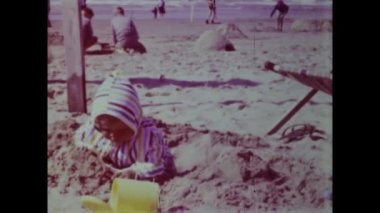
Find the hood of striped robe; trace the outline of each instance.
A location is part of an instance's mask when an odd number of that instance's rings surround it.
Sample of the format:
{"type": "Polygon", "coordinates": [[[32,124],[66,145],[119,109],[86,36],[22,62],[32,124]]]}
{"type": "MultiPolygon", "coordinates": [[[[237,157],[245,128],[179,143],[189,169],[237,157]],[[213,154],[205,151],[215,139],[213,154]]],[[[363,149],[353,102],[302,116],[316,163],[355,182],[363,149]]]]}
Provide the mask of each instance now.
{"type": "Polygon", "coordinates": [[[94,98],[93,105],[92,103],[91,118],[92,124],[94,124],[96,117],[103,114],[112,116],[117,118],[134,131],[134,137],[138,134],[140,126],[143,116],[142,110],[136,90],[134,88],[126,77],[120,76],[110,76],[104,81],[97,91],[94,98]]]}

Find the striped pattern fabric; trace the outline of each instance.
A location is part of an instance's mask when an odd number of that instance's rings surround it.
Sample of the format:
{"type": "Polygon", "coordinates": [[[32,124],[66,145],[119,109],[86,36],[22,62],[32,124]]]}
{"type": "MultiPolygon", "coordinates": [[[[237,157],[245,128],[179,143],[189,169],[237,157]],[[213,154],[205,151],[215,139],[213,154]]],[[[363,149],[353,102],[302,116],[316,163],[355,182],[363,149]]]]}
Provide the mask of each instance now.
{"type": "Polygon", "coordinates": [[[149,162],[155,165],[153,169],[145,174],[137,174],[143,178],[153,177],[163,173],[165,169],[165,158],[169,153],[168,147],[164,142],[161,132],[155,126],[152,120],[143,117],[142,109],[140,105],[137,93],[127,78],[118,76],[111,76],[105,80],[96,93],[93,104],[90,119],[77,131],[76,140],[77,145],[94,149],[98,152],[108,154],[114,166],[120,169],[126,168],[137,162],[149,162]],[[126,142],[119,145],[114,145],[99,132],[94,129],[94,122],[96,117],[103,114],[111,115],[119,119],[134,131],[134,135],[132,141],[126,142]]]}
{"type": "Polygon", "coordinates": [[[127,78],[118,76],[120,77],[111,76],[105,80],[99,88],[95,95],[91,113],[91,118],[95,120],[96,117],[102,114],[106,114],[115,117],[119,119],[134,131],[136,135],[142,118],[142,111],[136,90],[132,86],[127,78]]]}

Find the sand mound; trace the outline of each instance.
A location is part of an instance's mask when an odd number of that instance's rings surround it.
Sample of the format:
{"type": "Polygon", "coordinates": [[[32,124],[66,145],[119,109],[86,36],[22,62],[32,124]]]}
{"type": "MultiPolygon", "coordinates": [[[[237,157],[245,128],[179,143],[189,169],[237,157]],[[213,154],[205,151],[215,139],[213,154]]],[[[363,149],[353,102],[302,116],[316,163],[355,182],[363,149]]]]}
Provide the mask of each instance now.
{"type": "Polygon", "coordinates": [[[200,52],[201,51],[236,51],[235,47],[229,39],[230,38],[244,38],[248,37],[239,29],[239,27],[234,24],[230,23],[226,24],[224,24],[219,26],[215,29],[208,30],[201,34],[194,44],[194,51],[200,52]]]}
{"type": "Polygon", "coordinates": [[[301,32],[331,32],[332,30],[332,21],[330,20],[295,20],[291,25],[291,29],[292,31],[301,32]]]}
{"type": "MultiPolygon", "coordinates": [[[[328,177],[323,177],[322,172],[313,167],[312,162],[307,162],[287,154],[292,148],[291,146],[278,146],[275,153],[268,152],[271,147],[269,143],[259,137],[251,135],[242,136],[231,132],[223,132],[195,129],[191,125],[167,124],[160,121],[156,121],[158,127],[162,130],[175,158],[179,173],[175,178],[165,183],[161,188],[161,206],[163,211],[176,212],[175,209],[188,209],[184,212],[193,212],[197,209],[206,209],[211,206],[215,209],[251,211],[258,209],[264,211],[273,211],[284,208],[312,207],[318,209],[326,206],[326,200],[323,196],[328,177]]],[[[72,141],[73,132],[80,126],[73,118],[65,121],[56,122],[49,128],[48,161],[48,187],[60,189],[59,193],[65,195],[70,193],[79,199],[79,195],[93,195],[107,201],[114,175],[111,171],[103,169],[95,153],[88,150],[77,148],[72,141]]]]}
{"type": "MultiPolygon", "coordinates": [[[[192,171],[184,177],[177,177],[165,185],[164,189],[168,188],[172,190],[162,194],[163,200],[163,209],[169,209],[177,205],[189,210],[195,207],[202,208],[209,206],[219,209],[239,209],[243,211],[250,211],[257,209],[264,211],[274,211],[278,209],[288,208],[311,207],[318,209],[324,208],[326,201],[324,195],[327,177],[323,177],[322,172],[315,169],[311,162],[307,162],[287,154],[292,148],[288,146],[279,146],[275,155],[269,155],[265,152],[272,147],[260,138],[252,135],[241,136],[230,132],[224,133],[213,131],[209,132],[194,129],[189,126],[181,133],[187,136],[180,138],[177,147],[173,149],[179,171],[192,171]],[[183,184],[183,178],[187,179],[187,184],[183,184]]],[[[173,128],[178,130],[178,126],[167,126],[169,131],[173,128]]]]}
{"type": "Polygon", "coordinates": [[[96,154],[89,150],[79,148],[74,145],[72,140],[74,132],[80,126],[73,118],[66,121],[57,122],[52,125],[48,135],[48,165],[49,169],[48,180],[48,186],[52,188],[58,187],[61,191],[59,193],[64,194],[70,191],[76,195],[98,195],[105,200],[108,196],[101,196],[110,192],[112,173],[111,171],[103,169],[99,160],[96,154]]]}

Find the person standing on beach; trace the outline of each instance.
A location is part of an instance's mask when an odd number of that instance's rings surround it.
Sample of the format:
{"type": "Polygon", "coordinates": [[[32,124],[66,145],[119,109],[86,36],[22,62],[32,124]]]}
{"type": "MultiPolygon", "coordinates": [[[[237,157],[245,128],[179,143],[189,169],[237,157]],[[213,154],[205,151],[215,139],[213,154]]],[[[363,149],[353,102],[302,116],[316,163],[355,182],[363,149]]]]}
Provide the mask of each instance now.
{"type": "Polygon", "coordinates": [[[132,18],[126,18],[125,15],[124,9],[120,7],[116,7],[114,12],[114,16],[111,21],[112,32],[113,36],[113,40],[115,45],[115,49],[118,51],[127,51],[132,50],[135,52],[142,53],[146,53],[146,50],[144,46],[138,41],[139,39],[139,34],[132,18]]]}
{"type": "Polygon", "coordinates": [[[166,12],[165,7],[165,2],[164,0],[160,0],[158,4],[156,5],[152,11],[152,12],[154,15],[154,19],[157,19],[157,15],[160,14],[160,17],[163,17],[164,16],[166,12]]]}
{"type": "Polygon", "coordinates": [[[98,38],[93,35],[93,30],[92,26],[91,21],[94,16],[93,10],[87,7],[86,7],[81,10],[82,14],[82,34],[84,45],[84,49],[86,49],[90,47],[98,42],[98,38]]]}
{"type": "Polygon", "coordinates": [[[165,1],[163,0],[161,0],[158,8],[159,13],[162,18],[164,16],[166,12],[165,7],[165,1]]]}
{"type": "Polygon", "coordinates": [[[270,15],[271,19],[277,9],[279,12],[279,14],[277,20],[277,29],[278,31],[282,31],[283,27],[283,23],[285,15],[287,14],[289,10],[289,6],[282,1],[284,0],[278,0],[277,3],[273,9],[270,15]]]}
{"type": "Polygon", "coordinates": [[[216,13],[216,0],[208,0],[209,14],[209,16],[207,20],[206,19],[206,24],[212,23],[211,24],[215,23],[216,13]]]}
{"type": "Polygon", "coordinates": [[[154,7],[151,12],[153,13],[154,17],[154,19],[157,19],[158,11],[157,6],[154,6],[154,7]]]}
{"type": "Polygon", "coordinates": [[[104,164],[115,171],[118,169],[124,171],[118,171],[122,178],[136,178],[140,180],[152,181],[161,184],[175,176],[177,174],[173,158],[166,143],[164,141],[161,131],[157,128],[152,120],[143,116],[143,112],[139,100],[137,92],[127,77],[113,74],[104,81],[95,94],[90,117],[77,131],[75,137],[76,146],[88,148],[96,153],[104,164]]]}

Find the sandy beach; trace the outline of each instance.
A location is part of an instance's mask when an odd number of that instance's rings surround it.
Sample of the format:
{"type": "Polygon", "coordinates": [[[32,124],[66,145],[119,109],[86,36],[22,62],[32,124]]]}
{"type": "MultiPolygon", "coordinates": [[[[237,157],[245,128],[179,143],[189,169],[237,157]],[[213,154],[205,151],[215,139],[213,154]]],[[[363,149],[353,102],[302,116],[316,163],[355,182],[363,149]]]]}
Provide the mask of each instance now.
{"type": "MultiPolygon", "coordinates": [[[[322,92],[317,93],[279,132],[271,136],[266,135],[275,122],[311,89],[293,80],[274,73],[263,71],[265,62],[269,60],[279,64],[286,70],[306,69],[311,73],[330,73],[332,69],[332,31],[324,29],[318,31],[314,26],[315,22],[305,22],[306,28],[297,30],[290,19],[285,22],[284,32],[275,32],[275,19],[233,21],[250,39],[245,39],[235,33],[230,37],[237,50],[232,52],[193,52],[194,43],[201,33],[219,25],[207,25],[202,21],[160,19],[158,20],[136,20],[141,42],[146,46],[148,53],[131,55],[109,52],[102,54],[89,53],[85,55],[87,101],[89,110],[96,89],[107,76],[115,70],[129,76],[138,91],[145,115],[154,118],[164,134],[174,156],[179,171],[190,171],[185,175],[176,177],[161,187],[160,201],[162,212],[229,212],[292,212],[297,213],[332,212],[332,97],[322,92]],[[322,139],[314,140],[307,136],[290,143],[280,139],[283,129],[294,124],[309,124],[324,132],[322,139]]],[[[108,201],[110,193],[113,174],[103,169],[93,153],[78,149],[73,142],[73,134],[89,115],[68,112],[66,80],[65,50],[62,38],[62,22],[52,20],[53,28],[49,29],[49,46],[53,59],[48,65],[48,206],[49,213],[75,213],[86,212],[79,203],[80,195],[92,195],[108,201]]],[[[112,43],[110,20],[94,20],[93,25],[94,33],[102,43],[112,43]]]]}

